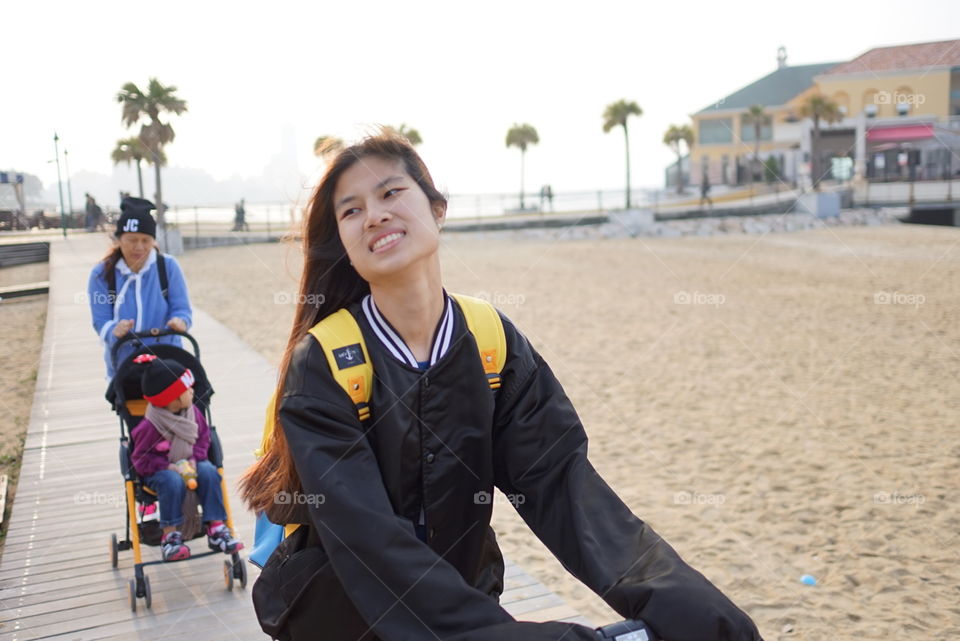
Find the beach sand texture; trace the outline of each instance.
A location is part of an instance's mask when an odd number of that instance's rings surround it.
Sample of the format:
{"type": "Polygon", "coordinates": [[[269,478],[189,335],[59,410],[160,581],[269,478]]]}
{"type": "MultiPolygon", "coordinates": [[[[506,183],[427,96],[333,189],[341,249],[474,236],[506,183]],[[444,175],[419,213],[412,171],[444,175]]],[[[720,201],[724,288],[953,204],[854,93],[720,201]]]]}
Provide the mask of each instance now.
{"type": "MultiPolygon", "coordinates": [[[[0,341],[0,425],[0,475],[8,475],[7,495],[1,531],[9,525],[9,514],[16,496],[16,484],[25,434],[30,416],[48,302],[47,294],[13,298],[0,302],[0,320],[2,324],[2,337],[0,341]]],[[[47,280],[49,271],[47,262],[4,267],[0,272],[0,286],[11,286],[47,280]]]]}
{"type": "MultiPolygon", "coordinates": [[[[960,411],[960,229],[911,226],[830,229],[766,236],[583,241],[521,239],[502,234],[445,234],[442,253],[445,284],[449,290],[488,297],[522,329],[554,370],[580,413],[590,438],[590,460],[626,503],[756,620],[766,639],[960,638],[960,472],[957,421],[960,411]],[[817,578],[816,587],[799,582],[805,573],[817,578]]],[[[277,362],[289,330],[300,263],[296,250],[278,244],[195,251],[182,257],[195,304],[217,317],[273,362],[277,362]]],[[[495,526],[506,554],[599,625],[621,618],[566,573],[503,500],[495,509],[495,526]]]]}

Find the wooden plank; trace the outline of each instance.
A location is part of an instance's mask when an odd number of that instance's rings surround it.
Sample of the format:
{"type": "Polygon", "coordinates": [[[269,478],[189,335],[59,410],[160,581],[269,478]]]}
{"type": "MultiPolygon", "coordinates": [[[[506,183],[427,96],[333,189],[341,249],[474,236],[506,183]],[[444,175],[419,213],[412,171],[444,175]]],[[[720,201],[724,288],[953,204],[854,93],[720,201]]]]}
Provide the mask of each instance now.
{"type": "Polygon", "coordinates": [[[253,614],[249,596],[245,591],[227,593],[229,598],[199,594],[185,586],[182,597],[176,602],[166,599],[154,603],[152,610],[146,610],[141,599],[136,614],[132,613],[120,591],[115,595],[104,595],[103,608],[97,613],[65,620],[35,621],[20,634],[23,623],[17,618],[10,618],[8,629],[12,630],[13,635],[0,634],[0,641],[45,638],[59,634],[70,635],[71,639],[96,639],[105,632],[115,634],[128,634],[128,638],[137,638],[153,630],[159,630],[168,638],[184,638],[175,631],[186,629],[194,636],[206,630],[233,629],[241,638],[249,638],[252,631],[259,631],[259,627],[253,614]],[[115,607],[106,604],[120,604],[115,607]]]}
{"type": "Polygon", "coordinates": [[[15,298],[48,293],[49,287],[49,281],[41,281],[37,282],[14,285],[0,287],[0,301],[15,298]]]}

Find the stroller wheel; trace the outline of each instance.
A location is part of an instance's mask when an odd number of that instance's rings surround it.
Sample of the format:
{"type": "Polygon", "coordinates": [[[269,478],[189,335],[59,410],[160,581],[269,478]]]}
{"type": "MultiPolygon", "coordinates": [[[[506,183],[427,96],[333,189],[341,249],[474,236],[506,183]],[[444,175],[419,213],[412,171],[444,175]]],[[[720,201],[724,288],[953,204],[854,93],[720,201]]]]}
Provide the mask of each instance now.
{"type": "Polygon", "coordinates": [[[224,575],[225,586],[228,591],[233,589],[233,583],[234,579],[233,572],[233,565],[231,561],[225,560],[224,563],[223,575],[224,575]]]}
{"type": "Polygon", "coordinates": [[[111,534],[110,541],[110,552],[111,564],[113,568],[118,568],[118,556],[119,548],[117,539],[116,534],[111,534]]]}
{"type": "Polygon", "coordinates": [[[134,579],[129,579],[129,601],[132,612],[136,613],[137,606],[136,583],[134,579]]]}
{"type": "Polygon", "coordinates": [[[147,609],[150,609],[152,605],[152,596],[149,579],[150,578],[146,575],[143,576],[145,599],[145,605],[147,609]]]}
{"type": "Polygon", "coordinates": [[[233,577],[239,581],[240,587],[241,589],[246,587],[247,581],[247,570],[246,565],[243,560],[238,554],[233,554],[233,577]]]}

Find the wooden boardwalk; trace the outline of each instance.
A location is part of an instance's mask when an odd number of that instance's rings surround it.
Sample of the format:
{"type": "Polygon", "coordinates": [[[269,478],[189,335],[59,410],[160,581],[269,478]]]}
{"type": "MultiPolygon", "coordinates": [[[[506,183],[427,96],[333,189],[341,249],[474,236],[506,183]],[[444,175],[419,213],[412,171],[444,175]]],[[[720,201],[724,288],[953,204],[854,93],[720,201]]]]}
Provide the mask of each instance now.
{"type": "MultiPolygon", "coordinates": [[[[152,610],[146,610],[142,598],[134,615],[127,600],[128,580],[134,576],[132,551],[121,552],[118,570],[110,566],[108,541],[112,532],[123,538],[125,518],[124,488],[119,466],[119,422],[103,398],[107,385],[101,350],[91,325],[85,290],[89,270],[105,249],[102,235],[97,234],[54,241],[51,247],[49,307],[33,405],[24,450],[21,472],[0,569],[0,641],[126,639],[171,639],[193,637],[206,641],[267,638],[258,627],[249,593],[258,570],[248,563],[250,582],[245,590],[226,591],[222,577],[222,560],[218,555],[194,561],[146,567],[153,594],[152,610]]],[[[201,360],[216,392],[212,402],[212,415],[223,442],[232,513],[241,538],[252,545],[253,519],[235,495],[235,480],[252,461],[259,439],[264,408],[275,379],[274,369],[231,331],[196,307],[193,332],[201,347],[201,360]]],[[[566,620],[589,624],[558,597],[515,565],[508,564],[503,606],[517,618],[531,621],[566,620]]],[[[144,561],[159,559],[159,548],[142,547],[144,561]]]]}

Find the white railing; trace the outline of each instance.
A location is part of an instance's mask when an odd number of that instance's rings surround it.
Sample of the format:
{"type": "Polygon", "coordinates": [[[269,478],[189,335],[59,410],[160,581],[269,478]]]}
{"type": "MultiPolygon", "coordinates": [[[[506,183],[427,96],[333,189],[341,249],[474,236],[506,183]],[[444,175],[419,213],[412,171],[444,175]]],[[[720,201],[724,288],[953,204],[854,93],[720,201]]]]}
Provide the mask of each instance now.
{"type": "Polygon", "coordinates": [[[960,180],[941,181],[869,183],[854,190],[854,199],[857,206],[868,206],[872,204],[897,204],[908,205],[912,203],[955,203],[960,207],[960,180]]]}

